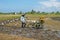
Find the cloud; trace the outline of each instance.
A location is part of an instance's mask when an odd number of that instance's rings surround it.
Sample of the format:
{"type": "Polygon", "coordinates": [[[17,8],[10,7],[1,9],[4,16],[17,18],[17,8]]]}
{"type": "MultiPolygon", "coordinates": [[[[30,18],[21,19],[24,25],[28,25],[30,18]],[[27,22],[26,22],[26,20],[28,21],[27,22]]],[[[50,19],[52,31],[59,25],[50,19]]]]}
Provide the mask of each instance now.
{"type": "Polygon", "coordinates": [[[48,1],[53,1],[53,2],[58,0],[50,0],[48,1]]]}
{"type": "Polygon", "coordinates": [[[44,5],[46,7],[53,7],[60,8],[60,2],[59,2],[56,0],[48,0],[50,1],[45,1],[39,2],[39,4],[44,5]]]}
{"type": "Polygon", "coordinates": [[[38,5],[34,7],[34,10],[42,12],[51,12],[55,11],[53,12],[60,11],[60,1],[56,0],[43,0],[45,1],[41,1],[39,2],[38,0],[37,4],[38,2],[38,5]]]}

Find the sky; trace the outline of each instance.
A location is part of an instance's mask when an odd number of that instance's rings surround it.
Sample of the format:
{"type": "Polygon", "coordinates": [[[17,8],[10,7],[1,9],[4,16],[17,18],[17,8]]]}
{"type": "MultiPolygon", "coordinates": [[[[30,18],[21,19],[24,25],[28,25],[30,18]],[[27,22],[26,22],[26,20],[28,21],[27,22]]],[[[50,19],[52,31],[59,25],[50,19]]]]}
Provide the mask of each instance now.
{"type": "Polygon", "coordinates": [[[46,12],[50,12],[55,11],[53,12],[60,11],[60,0],[0,0],[0,12],[21,12],[19,11],[25,12],[33,10],[32,9],[36,11],[46,12]]]}

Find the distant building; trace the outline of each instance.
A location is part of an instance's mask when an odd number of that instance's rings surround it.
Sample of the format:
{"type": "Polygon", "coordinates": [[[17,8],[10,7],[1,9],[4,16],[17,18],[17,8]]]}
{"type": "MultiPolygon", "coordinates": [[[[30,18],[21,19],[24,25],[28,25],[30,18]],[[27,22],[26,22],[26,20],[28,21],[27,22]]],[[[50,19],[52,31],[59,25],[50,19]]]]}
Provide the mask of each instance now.
{"type": "Polygon", "coordinates": [[[17,14],[15,11],[15,16],[17,14]]]}

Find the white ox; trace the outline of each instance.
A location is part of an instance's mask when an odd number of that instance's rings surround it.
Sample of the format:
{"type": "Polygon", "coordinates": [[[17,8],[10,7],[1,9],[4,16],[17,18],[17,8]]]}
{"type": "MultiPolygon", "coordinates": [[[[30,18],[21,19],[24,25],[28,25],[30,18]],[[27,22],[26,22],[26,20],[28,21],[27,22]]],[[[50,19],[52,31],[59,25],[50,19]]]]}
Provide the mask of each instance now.
{"type": "Polygon", "coordinates": [[[40,22],[37,20],[26,20],[26,26],[29,27],[35,26],[36,22],[40,22]]]}
{"type": "Polygon", "coordinates": [[[36,20],[25,20],[28,22],[36,23],[38,21],[36,20]]]}

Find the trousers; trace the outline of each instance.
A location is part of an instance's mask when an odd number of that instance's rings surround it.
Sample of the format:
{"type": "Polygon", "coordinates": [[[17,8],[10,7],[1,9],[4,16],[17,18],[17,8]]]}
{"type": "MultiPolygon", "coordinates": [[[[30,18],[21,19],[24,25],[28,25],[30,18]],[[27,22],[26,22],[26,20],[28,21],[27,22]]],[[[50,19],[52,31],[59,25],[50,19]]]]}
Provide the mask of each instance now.
{"type": "Polygon", "coordinates": [[[26,23],[22,22],[22,27],[21,25],[22,28],[26,27],[26,23]]]}

